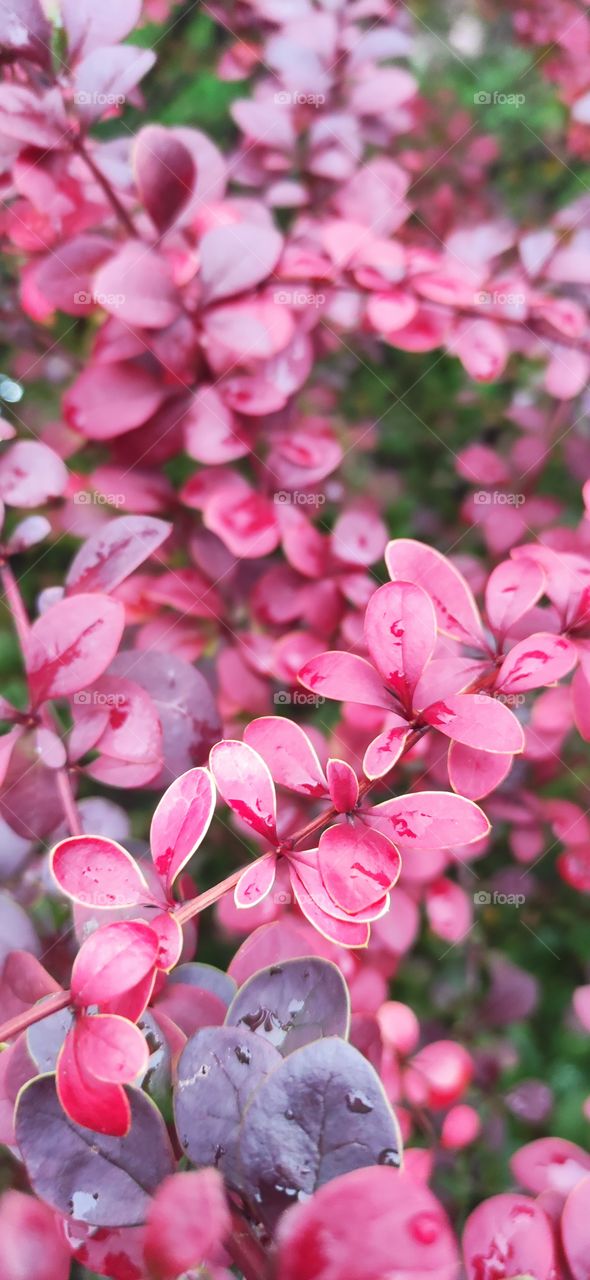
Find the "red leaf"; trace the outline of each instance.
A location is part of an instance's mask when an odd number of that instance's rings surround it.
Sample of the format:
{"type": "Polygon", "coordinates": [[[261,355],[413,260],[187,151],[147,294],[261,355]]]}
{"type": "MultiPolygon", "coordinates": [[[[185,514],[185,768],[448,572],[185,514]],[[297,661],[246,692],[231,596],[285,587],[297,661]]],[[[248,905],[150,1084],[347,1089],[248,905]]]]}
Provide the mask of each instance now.
{"type": "Polygon", "coordinates": [[[91,684],[99,677],[115,656],[124,629],[125,613],[122,605],[102,595],[82,594],[70,599],[65,599],[54,605],[33,624],[25,653],[25,661],[32,701],[37,705],[48,698],[68,696],[91,684]]]}
{"type": "Polygon", "coordinates": [[[149,1058],[149,1050],[146,1040],[136,1025],[119,1016],[108,1014],[81,1017],[77,1020],[73,1030],[76,1056],[82,1074],[93,1076],[100,1081],[119,1085],[131,1082],[146,1069],[149,1058]]]}
{"type": "Polygon", "coordinates": [[[75,959],[72,971],[71,988],[74,1001],[80,1007],[105,1004],[123,996],[144,980],[153,971],[158,955],[158,938],[153,929],[142,921],[124,921],[101,926],[84,941],[75,959]]]}
{"type": "Polygon", "coordinates": [[[67,1035],[59,1055],[56,1074],[56,1084],[59,1100],[66,1114],[76,1123],[96,1132],[122,1137],[130,1130],[131,1114],[129,1102],[122,1086],[102,1082],[82,1070],[77,1056],[75,1035],[72,1030],[67,1035]]]}

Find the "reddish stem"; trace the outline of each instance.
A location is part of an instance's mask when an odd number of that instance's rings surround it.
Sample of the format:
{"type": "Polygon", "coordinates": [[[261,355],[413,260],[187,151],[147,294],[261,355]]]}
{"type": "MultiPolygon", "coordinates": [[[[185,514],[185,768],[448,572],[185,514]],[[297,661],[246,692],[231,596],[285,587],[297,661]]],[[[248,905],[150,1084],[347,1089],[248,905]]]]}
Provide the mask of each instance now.
{"type": "MultiPolygon", "coordinates": [[[[23,657],[27,651],[30,633],[30,625],[17,581],[9,564],[4,562],[0,567],[0,578],[12,617],[23,657]]],[[[71,835],[78,835],[82,833],[82,827],[67,767],[56,770],[56,781],[66,821],[71,835]]],[[[44,707],[41,712],[41,720],[45,727],[55,733],[57,723],[50,707],[44,707]]]]}
{"type": "Polygon", "coordinates": [[[182,925],[216,902],[228,891],[235,887],[246,868],[241,867],[216,885],[194,898],[177,906],[173,913],[181,926],[182,925]]]}
{"type": "Polygon", "coordinates": [[[131,237],[138,238],[138,233],[133,221],[105,175],[96,164],[94,160],[85,147],[84,143],[80,138],[76,138],[73,143],[73,149],[84,161],[108,200],[122,226],[131,237]]]}
{"type": "Polygon", "coordinates": [[[231,1206],[232,1232],[226,1243],[227,1248],[234,1263],[242,1273],[245,1280],[267,1280],[270,1274],[270,1258],[236,1207],[231,1206]]]}
{"type": "Polygon", "coordinates": [[[44,1000],[35,1004],[29,1009],[3,1024],[0,1028],[0,1042],[9,1040],[18,1035],[35,1023],[68,1006],[71,1001],[71,992],[67,990],[62,992],[58,992],[44,1000]]]}

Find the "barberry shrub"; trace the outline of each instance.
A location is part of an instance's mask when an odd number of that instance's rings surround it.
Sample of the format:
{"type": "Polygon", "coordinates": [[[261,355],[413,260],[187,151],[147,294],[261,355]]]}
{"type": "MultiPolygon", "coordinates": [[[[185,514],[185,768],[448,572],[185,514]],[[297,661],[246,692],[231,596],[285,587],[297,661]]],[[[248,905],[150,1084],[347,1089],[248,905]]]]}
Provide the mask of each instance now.
{"type": "Polygon", "coordinates": [[[584,164],[588,154],[590,20],[579,4],[533,0],[453,11],[373,0],[216,0],[213,6],[143,0],[0,0],[0,141],[4,254],[0,444],[0,576],[4,600],[0,761],[0,1280],[173,1280],[194,1275],[230,1280],[589,1280],[590,1156],[585,1146],[590,988],[588,965],[590,666],[590,451],[586,420],[590,366],[590,222],[584,164]]]}

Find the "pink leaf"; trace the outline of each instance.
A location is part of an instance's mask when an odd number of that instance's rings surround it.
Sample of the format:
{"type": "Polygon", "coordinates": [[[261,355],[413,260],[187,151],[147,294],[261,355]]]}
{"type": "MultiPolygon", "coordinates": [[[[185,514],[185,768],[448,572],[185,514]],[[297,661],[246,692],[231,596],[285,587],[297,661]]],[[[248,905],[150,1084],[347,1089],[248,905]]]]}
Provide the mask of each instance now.
{"type": "Polygon", "coordinates": [[[504,704],[486,695],[465,693],[451,695],[428,706],[421,714],[423,720],[447,736],[468,746],[496,753],[520,753],[524,747],[524,736],[522,728],[512,711],[504,704]]]}
{"type": "Polygon", "coordinates": [[[478,800],[487,795],[501,784],[511,770],[513,759],[512,755],[489,752],[466,746],[456,741],[452,741],[449,748],[448,759],[449,780],[454,791],[472,800],[478,800]]]}
{"type": "Polygon", "coordinates": [[[470,931],[473,920],[473,902],[461,887],[449,879],[442,877],[427,887],[425,900],[426,912],[431,930],[445,941],[453,945],[461,941],[470,931]]]}
{"type": "Polygon", "coordinates": [[[74,1029],[75,1047],[78,1063],[83,1074],[93,1076],[102,1081],[115,1084],[132,1083],[136,1077],[145,1071],[150,1057],[147,1042],[137,1026],[123,1018],[115,1015],[106,1015],[82,1016],[77,1021],[74,1029]]]}
{"type": "Polygon", "coordinates": [[[510,1161],[511,1170],[516,1180],[529,1191],[536,1195],[546,1192],[554,1192],[565,1198],[569,1193],[590,1171],[590,1154],[577,1144],[559,1137],[549,1137],[535,1140],[518,1149],[510,1161]]]}
{"type": "Polygon", "coordinates": [[[82,835],[67,838],[56,845],[51,854],[50,863],[53,874],[61,891],[74,901],[95,908],[111,909],[130,906],[149,901],[152,896],[140,867],[121,845],[114,841],[101,836],[82,835]]]}
{"type": "Polygon", "coordinates": [[[165,389],[160,379],[146,369],[128,362],[121,361],[105,365],[97,364],[87,365],[66,393],[63,403],[66,421],[87,439],[106,440],[116,437],[146,422],[160,406],[165,396],[165,389]]]}
{"type": "Polygon", "coordinates": [[[498,635],[504,636],[537,602],[543,593],[545,578],[541,567],[532,561],[505,561],[494,569],[487,583],[485,597],[487,617],[491,626],[498,635]]]}
{"type": "Polygon", "coordinates": [[[432,603],[426,592],[410,583],[396,581],[380,587],[369,600],[365,616],[365,639],[373,662],[386,683],[407,707],[411,705],[414,688],[433,651],[436,638],[436,618],[432,603]]]}
{"type": "Polygon", "coordinates": [[[424,850],[446,848],[470,844],[483,838],[490,830],[490,823],[480,808],[471,801],[448,792],[429,791],[406,795],[384,802],[365,812],[363,816],[366,821],[384,831],[403,850],[424,850]]]}
{"type": "Polygon", "coordinates": [[[215,791],[209,771],[205,768],[198,768],[188,771],[175,780],[161,798],[153,816],[150,833],[150,841],[155,868],[169,895],[175,879],[200,845],[209,828],[215,807],[215,791]]]}
{"type": "Polygon", "coordinates": [[[133,158],[136,180],[140,198],[155,225],[160,233],[166,231],[176,219],[192,194],[196,176],[196,166],[190,150],[172,131],[156,124],[146,126],[138,132],[135,143],[133,158]]]}
{"type": "Polygon", "coordinates": [[[210,752],[210,768],[221,796],[242,821],[273,844],[278,840],[276,826],[276,798],[274,784],[268,767],[260,755],[245,742],[226,740],[215,745],[210,752]]]}
{"type": "Polygon", "coordinates": [[[304,883],[292,866],[291,871],[291,882],[295,898],[303,914],[309,922],[323,937],[342,946],[356,949],[367,946],[370,932],[369,925],[365,923],[356,923],[336,916],[324,909],[323,902],[330,906],[330,899],[325,891],[320,895],[318,882],[320,878],[317,872],[312,881],[313,892],[311,894],[309,876],[304,883]]]}
{"type": "Polygon", "coordinates": [[[155,53],[150,49],[142,49],[129,45],[115,45],[107,48],[95,48],[78,63],[74,76],[75,100],[79,116],[86,124],[90,124],[104,113],[107,101],[123,103],[128,95],[155,63],[155,53]]]}
{"type": "Polygon", "coordinates": [[[138,920],[118,922],[100,927],[84,941],[75,959],[72,971],[71,988],[74,1001],[80,1007],[99,1005],[116,1000],[142,982],[154,968],[158,953],[158,937],[148,924],[138,920]]]}
{"type": "Polygon", "coordinates": [[[549,1280],[554,1275],[555,1257],[551,1225],[542,1208],[528,1197],[512,1194],[495,1195],[480,1204],[467,1219],[463,1236],[463,1249],[468,1280],[479,1280],[488,1259],[499,1258],[509,1259],[508,1266],[514,1276],[534,1276],[536,1280],[549,1280]]]}
{"type": "Polygon", "coordinates": [[[449,350],[459,358],[468,374],[478,382],[489,382],[499,377],[505,367],[510,351],[505,332],[499,324],[486,320],[474,320],[469,319],[459,323],[458,330],[449,343],[449,350]]]}
{"type": "Polygon", "coordinates": [[[375,779],[384,776],[393,766],[402,753],[408,736],[410,732],[410,725],[400,717],[389,715],[387,719],[388,727],[373,740],[366,749],[363,761],[363,771],[368,779],[375,779]]]}
{"type": "Polygon", "coordinates": [[[158,1188],[149,1210],[146,1232],[145,1255],[151,1271],[167,1280],[173,1280],[182,1273],[200,1269],[200,1265],[209,1258],[216,1260],[221,1246],[232,1225],[221,1176],[215,1169],[204,1169],[199,1171],[180,1172],[166,1179],[158,1188]]]}
{"type": "Polygon", "coordinates": [[[37,1280],[68,1280],[71,1273],[71,1255],[63,1230],[63,1220],[50,1206],[30,1195],[14,1190],[6,1190],[0,1200],[0,1273],[4,1280],[26,1280],[33,1277],[37,1280]]]}
{"type": "Polygon", "coordinates": [[[329,758],[326,769],[330,797],[335,808],[342,813],[349,813],[356,807],[359,796],[359,785],[357,776],[353,768],[344,761],[329,758]]]}
{"type": "Polygon", "coordinates": [[[565,1255],[573,1280],[588,1280],[590,1272],[590,1177],[586,1177],[571,1191],[566,1201],[561,1218],[561,1237],[565,1255]]]}
{"type": "Polygon", "coordinates": [[[180,301],[173,284],[166,260],[139,241],[130,241],[105,263],[99,269],[94,278],[94,291],[103,308],[118,318],[123,324],[151,329],[160,329],[172,323],[180,313],[180,301]]]}
{"type": "Polygon", "coordinates": [[[505,693],[517,693],[551,684],[568,674],[577,663],[577,652],[574,646],[566,637],[547,633],[536,633],[515,645],[504,660],[497,676],[497,688],[505,693]]]}
{"type": "Polygon", "coordinates": [[[43,442],[20,440],[10,446],[0,459],[0,499],[10,506],[30,508],[45,504],[49,499],[61,496],[65,491],[68,480],[67,470],[61,458],[43,442]]]}
{"type": "Polygon", "coordinates": [[[106,596],[95,594],[81,594],[73,598],[63,600],[54,605],[33,624],[26,649],[25,660],[31,695],[35,705],[50,697],[64,697],[76,692],[95,681],[115,657],[124,628],[125,613],[122,605],[106,596]]]}
{"type": "Polygon", "coordinates": [[[238,428],[238,423],[233,413],[216,388],[211,386],[200,386],[196,391],[190,403],[183,421],[187,454],[200,462],[212,465],[222,464],[248,454],[248,445],[238,428]]]}
{"type": "Polygon", "coordinates": [[[232,554],[238,558],[255,559],[270,554],[279,545],[280,533],[274,505],[263,495],[247,489],[238,492],[229,493],[225,490],[215,494],[207,503],[203,517],[204,525],[217,535],[232,554]]]}
{"type": "Polygon", "coordinates": [[[269,854],[259,859],[245,869],[234,891],[234,898],[236,906],[241,909],[250,908],[259,904],[270,892],[275,882],[277,866],[277,860],[275,854],[269,854]]]}
{"type": "Polygon", "coordinates": [[[270,716],[257,718],[249,723],[244,732],[244,741],[256,750],[268,766],[275,783],[309,796],[326,795],[327,783],[318,756],[308,736],[299,725],[283,717],[270,716]]]}
{"type": "Polygon", "coordinates": [[[346,823],[328,828],[322,834],[319,841],[318,861],[323,882],[332,900],[345,911],[352,914],[362,911],[382,899],[395,883],[401,870],[401,859],[398,851],[391,841],[377,831],[364,828],[359,824],[350,825],[346,823]]]}
{"type": "Polygon", "coordinates": [[[141,9],[141,0],[104,0],[97,6],[94,0],[60,0],[60,10],[66,32],[70,57],[77,58],[95,48],[118,43],[133,30],[139,20],[141,9]]]}
{"type": "Polygon", "coordinates": [[[299,682],[313,693],[329,698],[392,710],[395,704],[393,699],[385,688],[379,675],[367,661],[353,654],[339,651],[330,651],[319,655],[304,665],[298,676],[299,682]]]}
{"type": "Polygon", "coordinates": [[[411,539],[399,539],[389,543],[385,553],[386,563],[392,579],[412,582],[421,587],[430,597],[436,611],[438,626],[443,633],[464,641],[482,638],[481,622],[472,592],[462,576],[446,558],[433,548],[411,539]]]}
{"type": "Polygon", "coordinates": [[[169,523],[153,517],[129,515],[112,520],[88,539],[77,552],[70,566],[66,579],[68,593],[84,591],[111,591],[140,566],[162,543],[172,530],[169,523]]]}
{"type": "Polygon", "coordinates": [[[254,288],[272,272],[278,260],[282,246],[282,237],[270,226],[258,226],[253,223],[239,222],[215,228],[204,235],[199,245],[201,264],[200,277],[207,302],[216,301],[254,288]]]}
{"type": "Polygon", "coordinates": [[[305,1202],[289,1210],[281,1219],[278,1233],[279,1253],[278,1280],[358,1280],[381,1280],[389,1274],[397,1280],[457,1280],[459,1260],[453,1231],[441,1205],[429,1189],[405,1171],[375,1166],[356,1170],[327,1183],[305,1202]],[[366,1226],[360,1246],[359,1223],[366,1226]]]}

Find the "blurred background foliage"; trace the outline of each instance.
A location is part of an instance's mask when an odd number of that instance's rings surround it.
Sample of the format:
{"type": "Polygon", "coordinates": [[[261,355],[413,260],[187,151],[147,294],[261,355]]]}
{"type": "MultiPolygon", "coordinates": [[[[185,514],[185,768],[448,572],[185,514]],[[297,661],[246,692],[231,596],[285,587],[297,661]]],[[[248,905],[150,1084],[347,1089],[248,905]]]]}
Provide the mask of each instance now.
{"type": "MultiPolygon", "coordinates": [[[[535,869],[536,895],[522,906],[492,906],[478,910],[474,928],[465,943],[448,950],[423,926],[422,938],[402,964],[391,994],[412,1006],[426,1025],[479,1051],[485,1096],[481,1109],[497,1140],[452,1157],[438,1187],[459,1221],[477,1201],[509,1186],[508,1156],[515,1147],[547,1132],[587,1144],[590,1128],[581,1111],[590,1081],[589,1039],[574,1031],[569,1012],[573,989],[590,978],[590,915],[587,902],[556,877],[554,862],[558,847],[552,846],[535,869]],[[489,982],[489,956],[498,953],[537,978],[540,995],[536,1011],[523,1021],[490,1031],[477,1014],[489,982]],[[553,1093],[553,1106],[537,1124],[510,1114],[503,1100],[516,1083],[541,1080],[553,1093]],[[498,1044],[506,1064],[500,1073],[489,1061],[498,1057],[498,1044]]],[[[471,440],[500,445],[514,435],[506,414],[516,392],[528,384],[522,360],[493,385],[474,386],[456,360],[438,352],[412,356],[387,347],[358,361],[351,352],[340,411],[351,422],[379,423],[374,465],[367,454],[349,458],[349,479],[361,489],[375,483],[386,502],[391,536],[420,536],[447,551],[465,531],[458,512],[466,487],[455,471],[455,454],[471,440]]],[[[417,29],[415,70],[436,115],[458,109],[480,130],[496,138],[499,151],[489,173],[498,212],[507,211],[522,224],[540,225],[557,209],[590,191],[590,168],[567,158],[563,145],[564,112],[540,72],[538,57],[513,45],[508,12],[485,26],[475,7],[418,0],[411,6],[417,29]],[[515,106],[476,105],[473,96],[478,90],[526,94],[526,113],[515,106]]],[[[216,62],[230,38],[200,3],[179,4],[162,26],[150,24],[133,35],[134,43],[156,48],[159,61],[143,83],[146,110],[126,108],[122,118],[98,126],[100,136],[119,136],[122,126],[133,132],[148,120],[201,127],[228,153],[238,137],[228,111],[233,100],[248,93],[249,82],[223,83],[216,76],[216,62]]],[[[20,569],[22,590],[31,609],[40,590],[61,580],[75,545],[68,538],[20,569]]],[[[18,648],[6,617],[0,631],[0,678],[5,695],[22,704],[24,693],[18,648]]],[[[587,749],[577,745],[555,792],[590,807],[590,765],[587,749]]],[[[565,504],[565,522],[576,523],[582,507],[557,448],[541,487],[565,504]]],[[[18,417],[45,421],[59,414],[59,389],[33,383],[26,386],[18,417]]],[[[225,965],[236,946],[220,937],[211,912],[201,924],[199,958],[225,965]]],[[[516,869],[500,828],[492,853],[478,867],[474,888],[486,887],[502,868],[516,869]]],[[[115,799],[131,809],[135,836],[146,837],[153,793],[116,793],[115,799]]],[[[66,324],[62,316],[52,331],[52,342],[62,335],[67,350],[82,353],[91,336],[88,323],[66,324]]],[[[226,845],[198,869],[199,883],[220,878],[243,855],[226,845]]],[[[461,541],[461,553],[483,550],[476,529],[461,541]]],[[[2,367],[11,370],[15,352],[4,349],[2,367]]],[[[531,364],[528,382],[534,388],[539,371],[531,364]]],[[[4,268],[10,280],[17,265],[11,260],[4,268]]],[[[90,471],[95,457],[89,453],[82,466],[90,471]]],[[[420,144],[420,139],[400,139],[400,146],[420,144]]]]}

